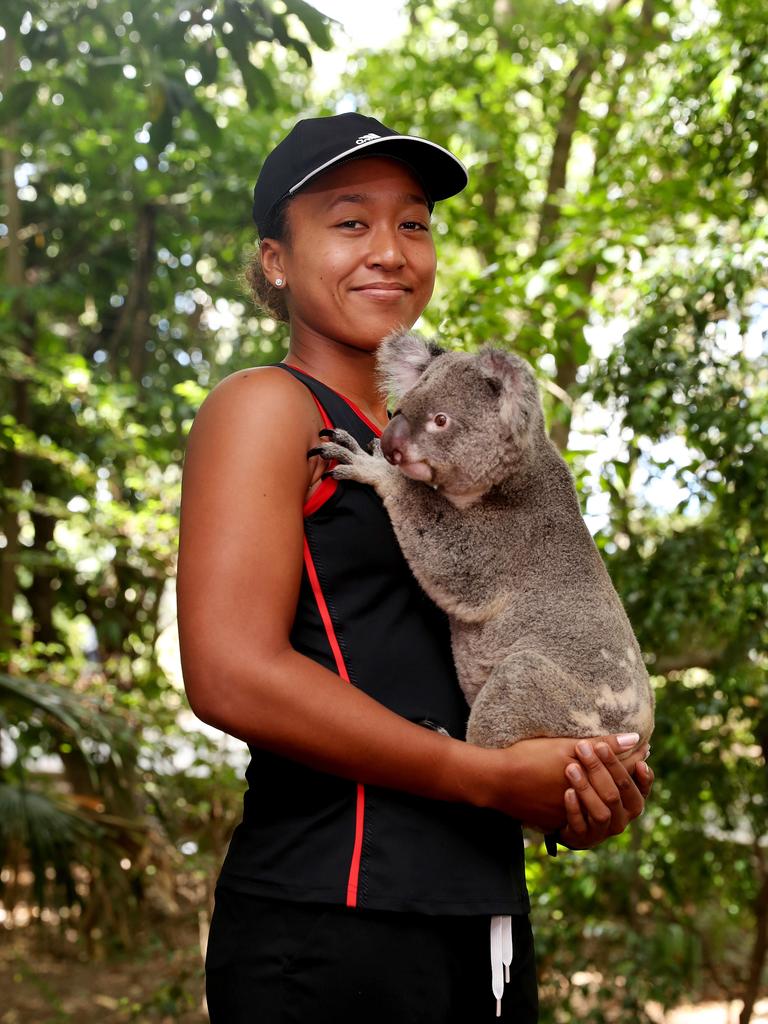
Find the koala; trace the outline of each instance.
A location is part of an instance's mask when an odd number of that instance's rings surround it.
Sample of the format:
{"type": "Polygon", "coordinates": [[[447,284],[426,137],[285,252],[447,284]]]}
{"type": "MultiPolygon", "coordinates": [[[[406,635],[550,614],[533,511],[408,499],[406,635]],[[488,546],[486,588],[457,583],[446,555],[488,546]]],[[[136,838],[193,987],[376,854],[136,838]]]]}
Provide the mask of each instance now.
{"type": "Polygon", "coordinates": [[[470,709],[465,739],[485,747],[505,747],[525,738],[637,732],[644,743],[653,731],[654,695],[633,630],[581,514],[574,483],[565,462],[547,435],[537,384],[529,365],[516,354],[486,346],[474,354],[446,350],[412,332],[388,334],[377,351],[377,377],[382,393],[394,395],[398,405],[387,427],[367,452],[344,430],[322,430],[329,439],[310,452],[338,462],[328,475],[373,486],[383,502],[404,555],[423,590],[449,616],[452,650],[458,678],[470,709]]]}

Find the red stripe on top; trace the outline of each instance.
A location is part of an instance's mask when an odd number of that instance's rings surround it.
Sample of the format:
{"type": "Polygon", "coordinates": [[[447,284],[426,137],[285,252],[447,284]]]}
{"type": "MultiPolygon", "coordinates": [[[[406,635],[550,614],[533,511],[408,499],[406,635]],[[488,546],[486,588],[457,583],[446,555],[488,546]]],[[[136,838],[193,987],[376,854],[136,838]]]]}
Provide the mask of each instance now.
{"type": "Polygon", "coordinates": [[[304,518],[309,516],[319,509],[332,495],[336,490],[338,483],[335,479],[328,477],[320,482],[319,486],[315,489],[305,503],[302,510],[304,518]]]}
{"type": "MultiPolygon", "coordinates": [[[[306,536],[304,540],[304,563],[331,649],[339,676],[346,682],[351,682],[333,626],[325,597],[322,590],[306,536]]],[[[362,850],[365,803],[365,790],[363,784],[357,783],[354,842],[347,885],[346,904],[351,907],[357,905],[358,889],[362,850]]]]}
{"type": "MultiPolygon", "coordinates": [[[[306,501],[301,512],[305,518],[313,513],[327,501],[337,489],[338,483],[335,479],[327,476],[312,493],[306,501]]],[[[313,398],[320,412],[325,427],[333,429],[333,424],[317,397],[311,392],[313,398]]],[[[331,460],[327,467],[328,471],[336,464],[336,460],[331,460]]]]}
{"type": "Polygon", "coordinates": [[[331,648],[338,673],[345,682],[351,682],[345,665],[339,644],[333,626],[330,615],[311,554],[306,536],[304,536],[304,561],[312,588],[331,648]]]}
{"type": "Polygon", "coordinates": [[[352,907],[357,905],[359,876],[361,863],[365,808],[365,786],[358,782],[357,787],[355,837],[347,887],[347,906],[352,907]]]}
{"type": "Polygon", "coordinates": [[[292,368],[329,388],[332,391],[346,403],[374,432],[377,437],[381,436],[382,430],[365,415],[353,401],[329,385],[308,373],[304,370],[289,363],[285,362],[284,364],[292,368]]]}

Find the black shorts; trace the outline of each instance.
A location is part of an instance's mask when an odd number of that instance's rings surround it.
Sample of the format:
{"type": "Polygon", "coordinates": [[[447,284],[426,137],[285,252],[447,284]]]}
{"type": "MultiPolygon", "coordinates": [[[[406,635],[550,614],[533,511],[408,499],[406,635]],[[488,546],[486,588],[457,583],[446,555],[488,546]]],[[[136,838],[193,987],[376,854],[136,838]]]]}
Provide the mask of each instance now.
{"type": "Polygon", "coordinates": [[[491,989],[490,920],[488,916],[437,916],[265,899],[217,886],[205,961],[207,1001],[211,1024],[402,1024],[480,1024],[499,1020],[519,1024],[535,1024],[539,1017],[533,936],[527,914],[512,917],[514,953],[509,984],[505,987],[500,1018],[496,1016],[496,1001],[491,989]]]}

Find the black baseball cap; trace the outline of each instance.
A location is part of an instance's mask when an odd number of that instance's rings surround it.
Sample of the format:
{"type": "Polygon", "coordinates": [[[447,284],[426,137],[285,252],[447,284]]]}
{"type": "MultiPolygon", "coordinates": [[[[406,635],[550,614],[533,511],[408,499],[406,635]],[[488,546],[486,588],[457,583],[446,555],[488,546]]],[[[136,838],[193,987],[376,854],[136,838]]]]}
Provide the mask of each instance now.
{"type": "Polygon", "coordinates": [[[398,133],[374,118],[351,112],[342,114],[300,120],[267,157],[261,169],[253,194],[253,217],[262,238],[268,225],[270,212],[282,200],[296,192],[316,176],[342,162],[365,155],[391,156],[409,165],[420,179],[425,189],[431,211],[435,202],[457,194],[466,186],[468,179],[467,171],[461,161],[443,147],[424,139],[398,133]]]}

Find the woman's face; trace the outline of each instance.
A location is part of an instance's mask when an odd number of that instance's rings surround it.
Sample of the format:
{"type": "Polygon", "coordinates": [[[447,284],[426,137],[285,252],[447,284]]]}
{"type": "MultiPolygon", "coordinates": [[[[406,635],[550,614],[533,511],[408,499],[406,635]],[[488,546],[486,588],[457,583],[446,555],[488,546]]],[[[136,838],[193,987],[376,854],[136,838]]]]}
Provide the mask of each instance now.
{"type": "Polygon", "coordinates": [[[321,175],[297,194],[288,207],[289,243],[262,242],[262,260],[272,279],[282,275],[286,283],[292,337],[321,337],[372,352],[387,333],[397,327],[411,327],[426,306],[434,288],[436,260],[427,201],[422,186],[407,166],[391,158],[358,158],[321,175]]]}

